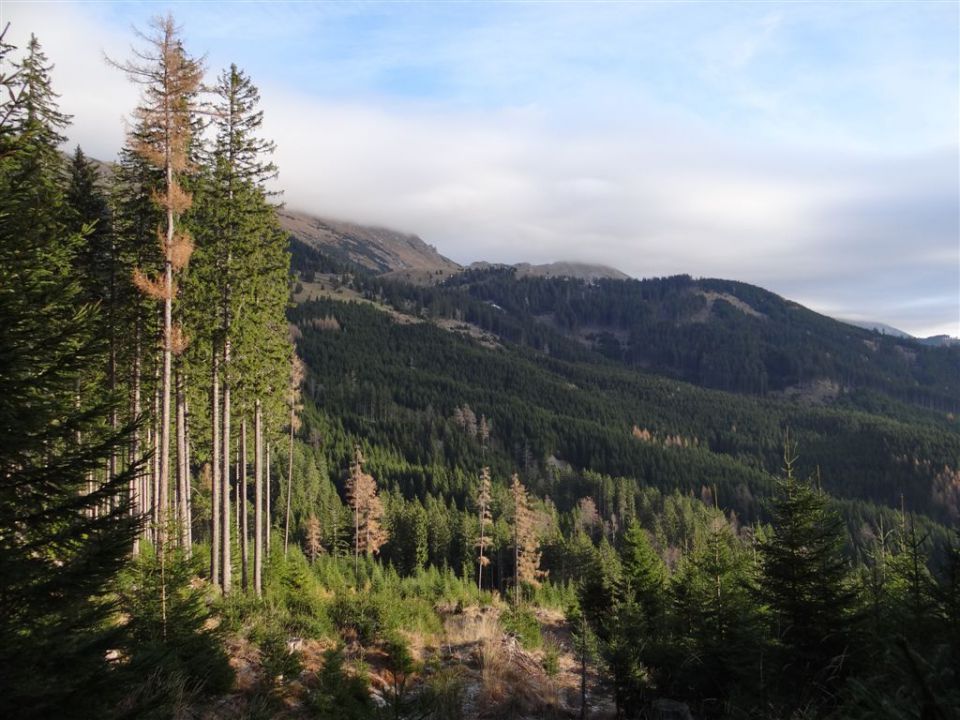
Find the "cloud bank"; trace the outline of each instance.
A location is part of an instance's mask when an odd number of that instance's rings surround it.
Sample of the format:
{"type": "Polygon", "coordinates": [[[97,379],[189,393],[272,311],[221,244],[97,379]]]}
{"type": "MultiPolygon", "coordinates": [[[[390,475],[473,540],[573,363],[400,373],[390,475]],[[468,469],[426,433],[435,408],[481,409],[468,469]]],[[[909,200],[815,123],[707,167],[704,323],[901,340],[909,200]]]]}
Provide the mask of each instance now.
{"type": "MultiPolygon", "coordinates": [[[[956,52],[921,53],[913,47],[886,47],[883,64],[871,63],[870,38],[846,51],[858,57],[800,70],[797,26],[813,36],[815,57],[840,51],[817,36],[850,19],[847,9],[811,11],[799,21],[789,4],[766,12],[745,11],[741,22],[710,23],[698,16],[671,19],[700,39],[680,56],[657,31],[665,8],[629,8],[630,23],[617,22],[616,6],[545,18],[529,6],[477,17],[464,28],[456,18],[396,15],[389,6],[373,6],[375,17],[351,7],[186,6],[187,42],[196,53],[209,47],[211,75],[232,60],[248,70],[262,90],[266,134],[276,140],[284,199],[291,208],[416,232],[456,261],[542,262],[564,259],[610,264],[638,277],[685,273],[754,282],[830,315],[886,322],[916,334],[960,333],[960,170],[958,166],[956,52]],[[622,26],[644,29],[653,49],[637,50],[622,26]],[[274,13],[256,52],[248,44],[267,13],[274,13]],[[633,76],[651,64],[650,52],[660,52],[661,67],[633,76]]],[[[3,12],[20,33],[35,31],[57,67],[54,76],[65,110],[76,115],[70,138],[95,156],[111,160],[123,141],[122,115],[135,105],[137,91],[103,62],[103,53],[125,59],[133,37],[128,27],[159,7],[57,6],[4,3],[3,12]]],[[[881,16],[877,35],[888,34],[886,18],[881,16]]]]}

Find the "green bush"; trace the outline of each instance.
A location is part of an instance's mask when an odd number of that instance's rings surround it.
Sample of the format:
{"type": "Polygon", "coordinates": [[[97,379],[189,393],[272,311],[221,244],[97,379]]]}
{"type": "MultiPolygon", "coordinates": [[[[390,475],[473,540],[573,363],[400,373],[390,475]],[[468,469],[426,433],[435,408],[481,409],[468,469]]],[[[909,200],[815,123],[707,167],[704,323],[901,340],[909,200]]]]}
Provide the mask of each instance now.
{"type": "Polygon", "coordinates": [[[328,609],[330,619],[339,632],[344,633],[353,632],[362,644],[370,644],[376,641],[384,627],[383,619],[380,604],[368,595],[356,593],[350,594],[338,595],[328,609]]]}
{"type": "Polygon", "coordinates": [[[535,649],[541,647],[542,639],[539,622],[532,610],[525,608],[512,608],[500,616],[500,621],[505,631],[516,636],[521,645],[526,649],[535,649]]]}
{"type": "Polygon", "coordinates": [[[261,660],[266,678],[271,682],[280,677],[289,679],[296,678],[303,669],[299,652],[291,652],[288,648],[288,634],[282,628],[275,626],[267,631],[259,643],[261,654],[261,660]]]}
{"type": "Polygon", "coordinates": [[[439,668],[426,677],[420,699],[420,703],[426,713],[426,717],[437,720],[460,720],[464,717],[463,708],[465,681],[462,669],[457,666],[439,668]]]}
{"type": "Polygon", "coordinates": [[[308,696],[307,703],[318,720],[369,720],[373,715],[375,710],[369,694],[369,684],[366,675],[349,673],[344,670],[344,655],[342,646],[324,652],[324,664],[318,675],[318,686],[308,696]]]}
{"type": "Polygon", "coordinates": [[[206,627],[210,615],[203,592],[190,585],[194,569],[180,553],[171,553],[163,564],[148,547],[141,556],[128,567],[119,580],[117,596],[120,611],[130,619],[125,629],[127,638],[123,653],[128,660],[122,670],[131,689],[126,706],[132,717],[145,716],[148,711],[169,717],[182,705],[185,697],[224,692],[233,685],[233,672],[224,649],[221,633],[206,627]]]}

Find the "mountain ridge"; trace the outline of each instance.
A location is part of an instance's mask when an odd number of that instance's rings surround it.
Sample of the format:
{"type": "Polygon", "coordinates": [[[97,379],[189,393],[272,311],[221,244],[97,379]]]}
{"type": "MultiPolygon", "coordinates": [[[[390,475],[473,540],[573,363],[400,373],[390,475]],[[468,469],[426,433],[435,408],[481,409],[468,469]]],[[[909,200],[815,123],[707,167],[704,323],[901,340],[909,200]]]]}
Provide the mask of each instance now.
{"type": "MultiPolygon", "coordinates": [[[[444,256],[438,249],[415,234],[398,231],[385,227],[323,217],[310,212],[284,208],[277,211],[283,229],[307,246],[321,251],[333,258],[387,279],[421,285],[434,285],[466,271],[511,270],[517,278],[575,279],[591,283],[606,280],[632,280],[630,275],[612,266],[582,261],[562,260],[539,264],[526,262],[512,264],[477,260],[466,267],[444,256]]],[[[918,337],[882,322],[831,318],[846,325],[892,337],[911,340],[930,347],[949,347],[960,343],[960,339],[945,335],[918,337]]],[[[709,311],[717,300],[721,300],[749,314],[752,310],[749,305],[728,294],[708,292],[704,295],[709,311]]]]}

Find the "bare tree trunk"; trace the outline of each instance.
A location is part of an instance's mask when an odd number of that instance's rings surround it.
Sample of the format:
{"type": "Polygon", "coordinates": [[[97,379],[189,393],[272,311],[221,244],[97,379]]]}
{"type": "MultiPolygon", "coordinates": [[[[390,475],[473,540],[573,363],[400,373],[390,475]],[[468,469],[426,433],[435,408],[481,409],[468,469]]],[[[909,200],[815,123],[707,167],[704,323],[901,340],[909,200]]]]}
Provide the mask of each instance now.
{"type": "Polygon", "coordinates": [[[246,418],[241,419],[241,436],[240,440],[241,452],[241,460],[238,475],[238,488],[241,517],[241,540],[242,588],[246,591],[249,585],[248,572],[248,548],[249,544],[247,496],[247,431],[246,418]]]}
{"type": "MultiPolygon", "coordinates": [[[[132,415],[134,419],[140,418],[141,410],[141,367],[140,320],[138,311],[134,332],[134,350],[132,387],[132,415]]],[[[144,506],[144,497],[145,473],[141,470],[131,481],[131,512],[138,518],[143,512],[144,506]]],[[[139,425],[131,435],[130,462],[135,463],[139,460],[140,444],[140,430],[139,425]]],[[[139,556],[142,530],[138,530],[133,543],[132,553],[134,557],[139,556]]]]}
{"type": "Polygon", "coordinates": [[[295,409],[291,403],[290,420],[289,449],[288,456],[288,469],[284,538],[284,556],[286,557],[288,549],[291,508],[292,478],[293,462],[294,430],[295,409]]]}
{"type": "Polygon", "coordinates": [[[191,471],[190,413],[188,400],[184,389],[184,441],[185,499],[186,557],[190,558],[192,554],[193,533],[192,518],[192,492],[191,471]]]}
{"type": "Polygon", "coordinates": [[[515,564],[514,568],[515,592],[515,607],[519,607],[520,603],[520,586],[519,565],[520,545],[519,524],[515,519],[514,528],[514,556],[515,564]]]}
{"type": "Polygon", "coordinates": [[[242,528],[241,523],[241,480],[242,476],[241,453],[242,436],[237,444],[235,462],[234,500],[235,506],[235,529],[238,540],[238,546],[242,544],[242,539],[241,532],[242,528]]]}
{"type": "Polygon", "coordinates": [[[176,440],[177,454],[176,477],[176,511],[178,538],[181,548],[188,548],[187,529],[187,489],[188,481],[186,457],[186,413],[183,384],[184,380],[182,370],[178,369],[176,373],[176,440]]]}
{"type": "Polygon", "coordinates": [[[255,402],[254,435],[254,482],[255,486],[254,511],[254,591],[259,598],[262,594],[263,514],[262,438],[262,414],[261,403],[258,398],[255,402]]]}
{"type": "Polygon", "coordinates": [[[272,529],[271,482],[271,471],[270,466],[271,460],[270,443],[266,441],[265,456],[265,554],[269,559],[272,529]]]}
{"type": "MultiPolygon", "coordinates": [[[[109,331],[108,384],[112,400],[110,414],[110,425],[112,434],[116,435],[119,427],[118,407],[116,403],[117,395],[117,359],[116,320],[114,316],[116,305],[116,236],[111,234],[110,268],[108,290],[110,300],[108,305],[107,320],[109,331]]],[[[120,445],[115,445],[111,453],[108,466],[108,480],[111,481],[117,476],[120,459],[119,455],[122,451],[120,445]]],[[[118,497],[111,496],[111,510],[115,505],[118,497]]],[[[132,496],[130,505],[132,510],[132,496]]]]}
{"type": "Polygon", "coordinates": [[[580,692],[581,696],[580,711],[580,720],[586,720],[587,682],[587,626],[586,617],[581,611],[580,626],[580,630],[582,646],[580,657],[581,662],[580,675],[580,692]]]}
{"type": "MultiPolygon", "coordinates": [[[[162,372],[160,387],[159,450],[159,492],[157,498],[158,548],[162,562],[167,534],[167,528],[169,501],[170,461],[171,393],[172,298],[169,289],[164,298],[163,319],[162,372]]],[[[172,263],[167,258],[164,263],[164,275],[167,289],[172,288],[172,263]]],[[[167,248],[172,244],[173,222],[172,211],[168,209],[167,248]]],[[[168,165],[167,176],[168,188],[172,182],[172,171],[168,165]]]]}
{"type": "Polygon", "coordinates": [[[224,594],[230,592],[232,577],[231,554],[231,535],[230,528],[232,519],[230,505],[231,432],[231,390],[228,372],[230,357],[230,343],[229,338],[224,338],[224,364],[223,410],[222,421],[223,426],[222,487],[221,497],[222,503],[222,538],[221,542],[222,558],[222,583],[224,594]]]}
{"type": "MultiPolygon", "coordinates": [[[[153,505],[152,501],[153,479],[155,475],[156,460],[152,456],[148,467],[146,465],[142,484],[143,486],[143,509],[145,525],[144,524],[143,538],[153,543],[153,505]]],[[[155,446],[153,436],[154,427],[152,423],[147,426],[145,438],[145,446],[147,454],[151,452],[155,446]]]]}
{"type": "Polygon", "coordinates": [[[159,451],[160,415],[160,391],[159,387],[160,369],[158,365],[154,369],[154,377],[155,381],[153,402],[154,408],[152,442],[151,448],[153,453],[153,468],[150,503],[152,522],[151,537],[155,546],[159,546],[159,508],[160,486],[160,455],[159,451]]]}
{"type": "Polygon", "coordinates": [[[215,345],[212,350],[211,373],[212,388],[211,395],[211,440],[212,444],[211,463],[211,546],[210,569],[211,584],[221,585],[220,572],[221,534],[220,525],[221,512],[220,461],[220,400],[217,350],[215,345]]]}

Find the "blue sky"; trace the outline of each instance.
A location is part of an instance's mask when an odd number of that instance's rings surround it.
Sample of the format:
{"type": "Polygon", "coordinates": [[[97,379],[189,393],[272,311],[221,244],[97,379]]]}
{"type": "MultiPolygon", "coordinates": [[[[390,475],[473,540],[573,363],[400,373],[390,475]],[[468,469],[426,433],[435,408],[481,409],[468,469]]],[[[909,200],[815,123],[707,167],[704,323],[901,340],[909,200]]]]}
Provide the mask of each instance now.
{"type": "Polygon", "coordinates": [[[833,315],[881,320],[917,333],[960,333],[960,202],[958,198],[958,128],[960,124],[960,19],[956,2],[554,3],[25,3],[2,0],[0,11],[16,33],[37,32],[54,62],[65,109],[76,115],[73,137],[98,156],[112,157],[122,141],[122,116],[136,100],[135,92],[101,62],[103,52],[125,58],[134,39],[129,28],[169,9],[183,26],[188,50],[206,55],[211,74],[235,61],[261,86],[268,131],[277,141],[282,186],[289,206],[416,232],[459,262],[576,259],[609,263],[637,276],[683,272],[751,281],[833,315]]]}

